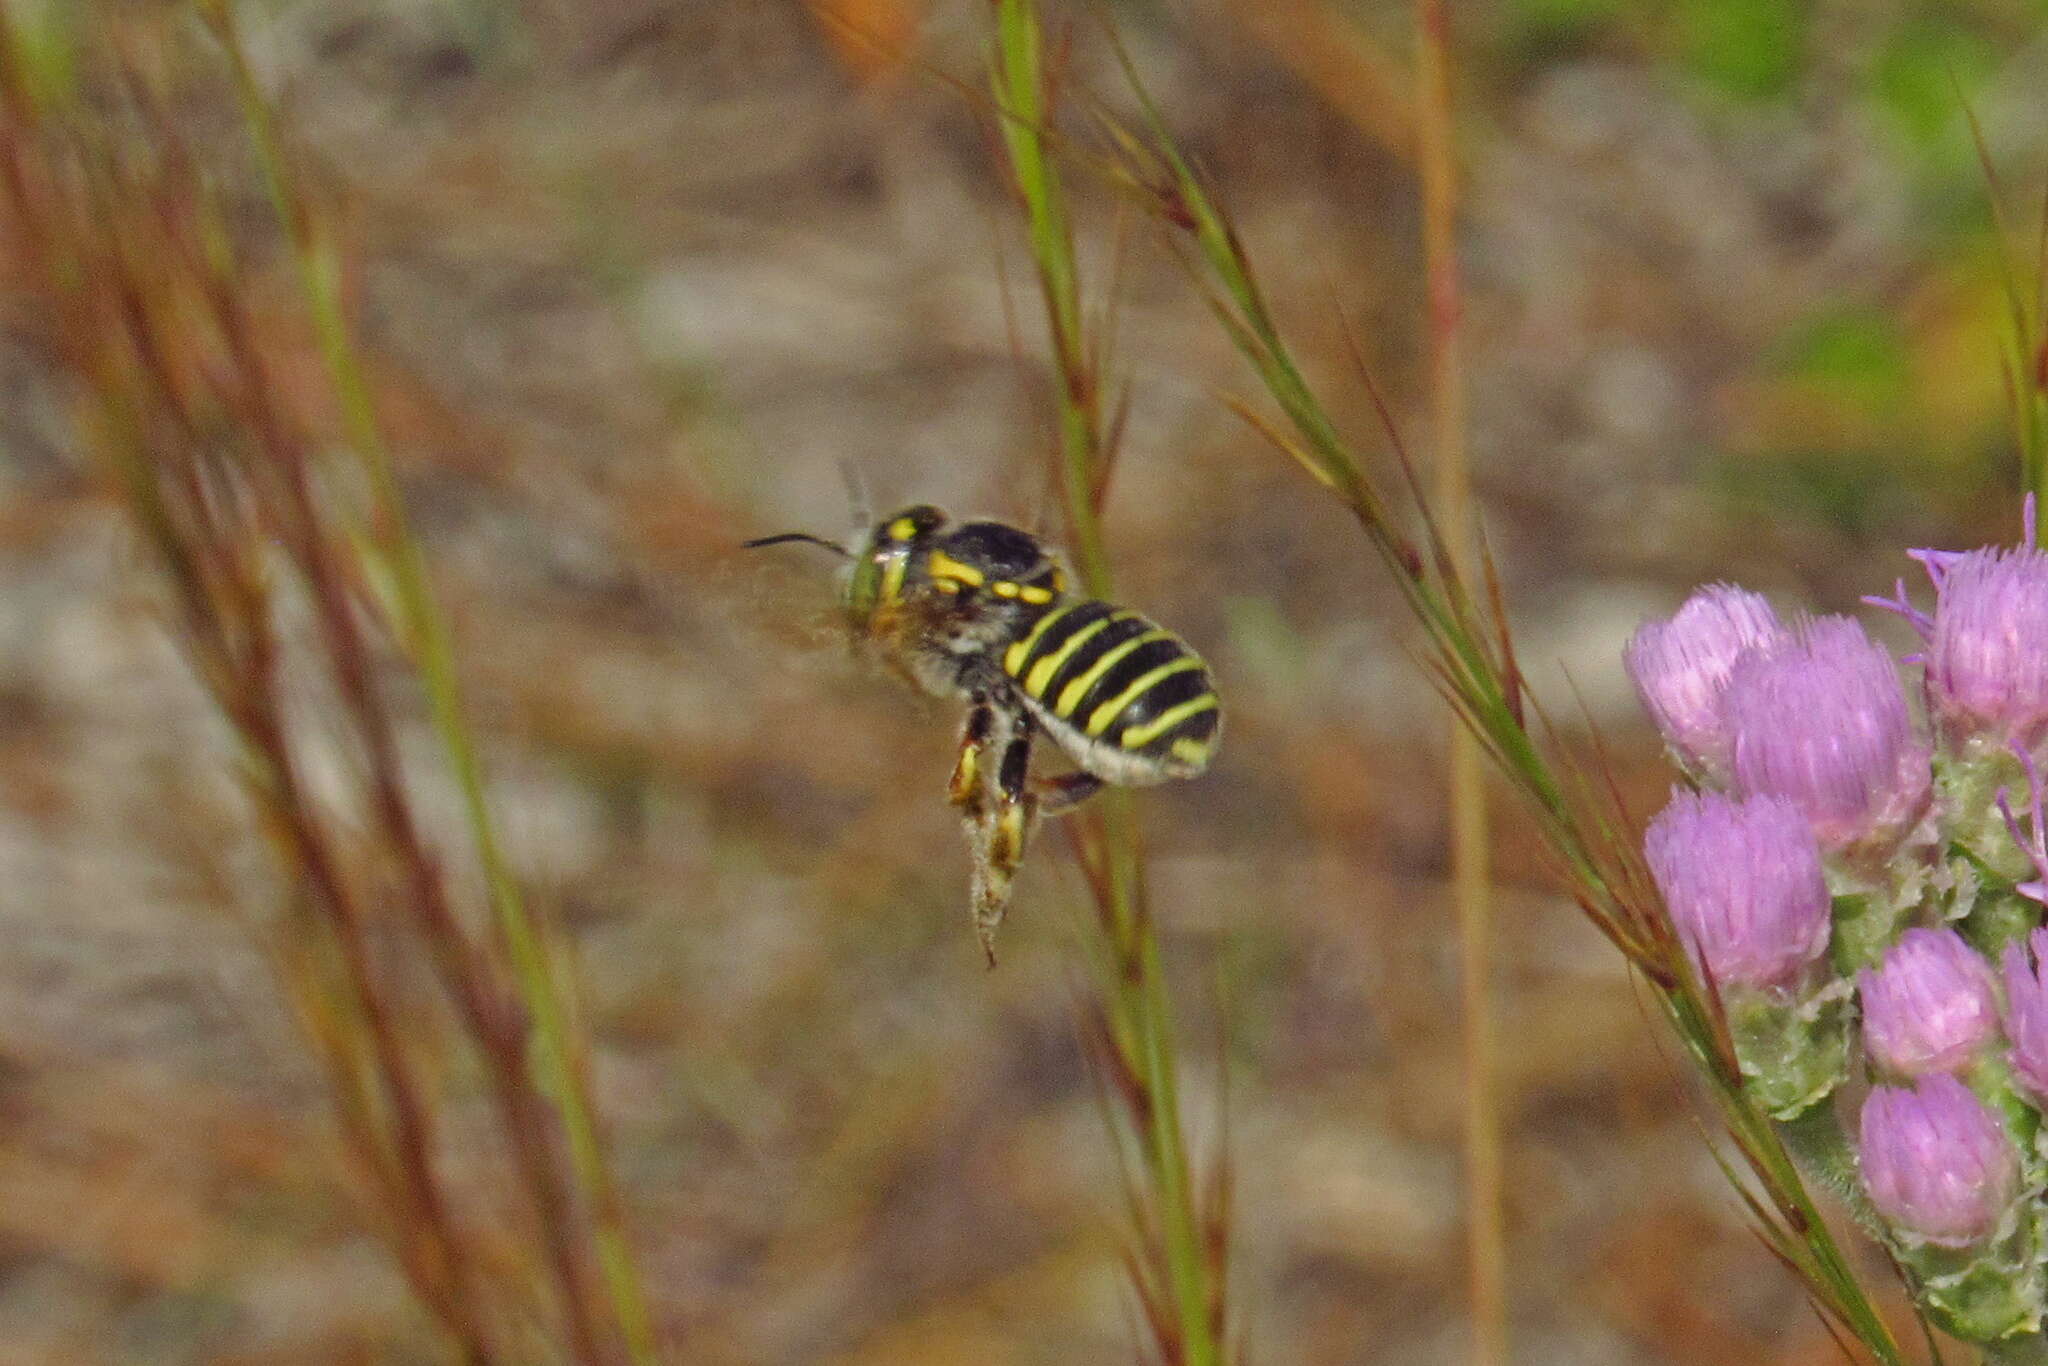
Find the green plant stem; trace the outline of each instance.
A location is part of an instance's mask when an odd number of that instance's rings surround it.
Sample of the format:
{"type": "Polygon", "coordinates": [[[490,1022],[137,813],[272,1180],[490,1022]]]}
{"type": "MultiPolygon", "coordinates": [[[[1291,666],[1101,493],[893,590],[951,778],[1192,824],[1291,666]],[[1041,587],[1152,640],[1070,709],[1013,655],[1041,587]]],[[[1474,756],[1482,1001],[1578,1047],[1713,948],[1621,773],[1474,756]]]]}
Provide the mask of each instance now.
{"type": "MultiPolygon", "coordinates": [[[[1645,975],[1675,1031],[1696,1062],[1756,1188],[1720,1152],[1716,1153],[1772,1249],[1800,1275],[1820,1305],[1887,1366],[1904,1366],[1903,1353],[1816,1210],[1778,1133],[1747,1098],[1721,1013],[1706,998],[1643,870],[1632,827],[1601,804],[1593,778],[1575,769],[1553,769],[1532,731],[1497,600],[1482,614],[1424,500],[1418,510],[1427,533],[1419,545],[1395,525],[1383,497],[1303,376],[1277,327],[1233,228],[1175,143],[1126,55],[1123,65],[1151,136],[1147,142],[1119,130],[1128,180],[1181,236],[1183,261],[1225,332],[1243,353],[1292,429],[1281,429],[1242,403],[1237,410],[1349,509],[1429,639],[1428,661],[1435,684],[1517,792],[1583,911],[1645,975]]],[[[1390,438],[1400,452],[1390,413],[1378,403],[1390,438]]]]}
{"type": "MultiPolygon", "coordinates": [[[[1714,1154],[1734,1188],[1749,1207],[1773,1250],[1805,1279],[1816,1298],[1885,1366],[1907,1366],[1904,1353],[1838,1244],[1805,1185],[1782,1128],[1750,1103],[1733,1056],[1715,1053],[1708,1042],[1723,1037],[1696,982],[1688,989],[1660,988],[1655,995],[1675,1033],[1689,1046],[1721,1117],[1762,1193],[1754,1195],[1719,1151],[1714,1154]]],[[[1822,1145],[1816,1135],[1801,1136],[1801,1140],[1822,1145]]]]}
{"type": "MultiPolygon", "coordinates": [[[[1152,1200],[1179,1355],[1185,1366],[1215,1366],[1222,1361],[1222,1268],[1211,1261],[1181,1123],[1173,1013],[1155,928],[1146,905],[1136,806],[1128,793],[1115,790],[1100,797],[1106,930],[1112,960],[1105,984],[1112,1041],[1145,1097],[1135,1135],[1152,1200]]],[[[1086,331],[1065,190],[1048,146],[1048,107],[1042,23],[1033,0],[998,0],[994,76],[1001,131],[1017,191],[1026,211],[1030,246],[1046,312],[1058,388],[1060,488],[1074,551],[1086,590],[1095,597],[1112,597],[1111,575],[1098,510],[1109,456],[1102,419],[1100,361],[1086,331]]]]}
{"type": "Polygon", "coordinates": [[[1170,1283],[1188,1366],[1215,1366],[1222,1359],[1212,1314],[1222,1289],[1211,1284],[1211,1269],[1203,1255],[1202,1216],[1197,1204],[1181,1122],[1174,1018],[1157,936],[1146,903],[1134,803],[1128,792],[1109,793],[1103,819],[1113,917],[1111,928],[1116,978],[1114,1014],[1127,1051],[1150,1098],[1143,1141],[1147,1175],[1156,1197],[1170,1283]]]}
{"type": "Polygon", "coordinates": [[[452,640],[433,597],[421,547],[410,531],[403,496],[345,316],[340,255],[301,198],[271,111],[248,65],[225,0],[199,0],[200,8],[219,36],[274,204],[289,236],[327,371],[339,399],[346,432],[368,475],[383,534],[375,540],[398,608],[399,622],[420,671],[433,724],[456,780],[484,877],[496,927],[506,948],[529,1024],[537,1083],[556,1106],[577,1180],[590,1203],[599,1264],[626,1347],[634,1363],[650,1366],[658,1359],[651,1319],[619,1211],[617,1196],[571,1039],[571,1029],[544,939],[502,852],[485,794],[482,767],[464,717],[452,640]]]}
{"type": "Polygon", "coordinates": [[[1061,488],[1081,576],[1091,592],[1105,594],[1111,574],[1096,516],[1097,485],[1104,460],[1098,378],[1086,338],[1065,188],[1047,146],[1046,82],[1043,67],[1043,31],[1032,0],[998,0],[996,82],[1001,129],[1016,187],[1026,210],[1031,251],[1045,306],[1059,393],[1059,432],[1061,488]]]}
{"type": "MultiPolygon", "coordinates": [[[[1986,197],[1992,220],[1995,257],[2007,306],[2000,367],[2019,461],[2020,488],[2048,506],[2048,195],[2040,203],[2031,278],[2024,281],[2014,262],[2013,240],[1996,166],[1978,118],[1958,87],[1957,91],[1985,184],[1986,197]]],[[[2037,531],[2036,544],[2048,548],[2048,524],[2037,531]]]]}

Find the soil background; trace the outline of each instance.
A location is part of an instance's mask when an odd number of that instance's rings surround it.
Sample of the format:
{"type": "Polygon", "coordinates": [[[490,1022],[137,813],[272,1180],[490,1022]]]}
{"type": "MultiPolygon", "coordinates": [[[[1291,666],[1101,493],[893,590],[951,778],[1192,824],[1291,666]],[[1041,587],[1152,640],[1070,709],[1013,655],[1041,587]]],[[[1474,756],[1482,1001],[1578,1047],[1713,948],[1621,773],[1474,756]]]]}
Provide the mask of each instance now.
{"type": "MultiPolygon", "coordinates": [[[[1060,533],[1048,479],[1050,379],[1018,219],[990,153],[984,3],[840,0],[832,18],[789,0],[338,0],[242,6],[259,72],[345,218],[384,417],[444,597],[516,866],[573,951],[606,1114],[660,1317],[691,1363],[1008,1364],[1133,1360],[1114,1159],[1073,1021],[1086,986],[1084,888],[1056,831],[1033,852],[993,972],[983,970],[964,908],[968,861],[943,793],[957,717],[851,658],[836,630],[827,557],[737,544],[786,529],[845,535],[850,467],[883,507],[924,500],[1060,533]]],[[[2048,119],[2041,7],[1517,0],[1456,7],[1472,450],[1482,515],[1531,684],[1575,742],[1598,728],[1635,812],[1654,812],[1670,777],[1617,663],[1627,634],[1703,580],[1738,579],[1793,611],[1854,611],[1911,570],[1904,549],[2012,539],[2019,515],[2000,373],[1999,243],[1961,102],[1977,114],[2029,272],[2048,119]]],[[[1194,641],[1215,667],[1230,721],[1215,769],[1142,799],[1155,900],[1184,1015],[1191,1127],[1236,1177],[1236,1303],[1251,1362],[1446,1364],[1465,1360],[1455,944],[1444,894],[1443,712],[1378,565],[1337,508],[1225,406],[1254,386],[1154,226],[1084,167],[1074,170],[1085,266],[1098,289],[1115,276],[1128,422],[1106,514],[1120,597],[1194,641]]],[[[233,756],[166,634],[147,563],[94,478],[36,347],[0,333],[0,1363],[435,1361],[434,1338],[362,1215],[319,1084],[255,932],[266,857],[229,782],[233,756]]],[[[1513,1360],[1538,1366],[1835,1362],[1840,1357],[1791,1280],[1760,1247],[1710,1155],[1668,1039],[1503,800],[1496,807],[1513,1360]]],[[[1098,19],[1105,14],[1226,203],[1315,379],[1352,433],[1383,450],[1359,361],[1423,451],[1423,302],[1404,6],[1165,0],[1062,10],[1061,72],[1079,138],[1090,107],[1132,108],[1098,19]]]]}

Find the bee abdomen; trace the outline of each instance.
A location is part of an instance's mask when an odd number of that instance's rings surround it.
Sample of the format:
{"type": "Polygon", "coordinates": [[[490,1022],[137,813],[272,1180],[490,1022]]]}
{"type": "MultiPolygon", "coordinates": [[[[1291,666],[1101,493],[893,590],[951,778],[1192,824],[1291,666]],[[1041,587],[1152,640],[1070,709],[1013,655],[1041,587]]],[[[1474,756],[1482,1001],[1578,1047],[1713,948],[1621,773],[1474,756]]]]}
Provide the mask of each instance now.
{"type": "Polygon", "coordinates": [[[1138,614],[1094,601],[1081,601],[1053,608],[1005,652],[1004,667],[1053,733],[1078,760],[1120,783],[1192,775],[1207,765],[1220,725],[1219,703],[1204,663],[1184,642],[1138,614]]]}

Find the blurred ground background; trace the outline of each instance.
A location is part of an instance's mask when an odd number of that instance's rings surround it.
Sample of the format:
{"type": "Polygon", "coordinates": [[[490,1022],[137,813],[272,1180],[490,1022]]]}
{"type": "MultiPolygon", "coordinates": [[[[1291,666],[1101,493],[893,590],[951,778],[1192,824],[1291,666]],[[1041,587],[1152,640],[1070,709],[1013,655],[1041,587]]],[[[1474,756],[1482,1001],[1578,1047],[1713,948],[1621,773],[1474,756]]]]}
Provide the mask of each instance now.
{"type": "MultiPolygon", "coordinates": [[[[518,865],[573,941],[600,1042],[598,1081],[661,1315],[695,1362],[1014,1363],[1128,1361],[1132,1332],[1111,1153],[1073,1028],[1084,896],[1057,837],[1044,839],[1022,880],[998,972],[982,971],[965,915],[966,859],[943,794],[955,718],[850,662],[829,631],[829,566],[798,551],[740,555],[739,539],[795,527],[842,535],[849,462],[885,505],[922,499],[1047,526],[1045,377],[1025,261],[976,104],[931,72],[978,84],[986,11],[971,0],[841,0],[841,13],[915,55],[892,62],[792,0],[335,0],[243,6],[260,70],[347,213],[388,422],[449,605],[518,865]]],[[[2048,134],[2042,6],[2022,0],[1892,6],[1771,0],[1506,0],[1458,8],[1475,477],[1532,678],[1561,716],[1575,687],[1644,814],[1667,782],[1615,661],[1626,633],[1703,578],[1735,577],[1792,605],[1843,611],[1905,569],[1900,547],[2009,538],[2017,520],[1999,374],[1996,245],[1958,94],[1975,107],[2030,251],[2048,134]]],[[[313,1070],[245,922],[262,857],[225,775],[230,757],[159,626],[143,564],[93,483],[35,346],[0,331],[0,1363],[429,1361],[434,1341],[358,1212],[313,1070]]],[[[1194,1127],[1213,1142],[1226,1086],[1240,1209],[1239,1302],[1255,1362],[1452,1362],[1464,1359],[1452,948],[1440,887],[1442,720],[1360,539],[1217,399],[1250,385],[1165,252],[1083,176],[1083,241],[1101,281],[1119,242],[1132,421],[1107,520],[1122,596],[1194,640],[1217,667],[1231,724],[1216,770],[1144,801],[1158,907],[1184,988],[1194,1127]]],[[[1500,914],[1515,1361],[1595,1366],[1836,1360],[1793,1285],[1748,1235],[1615,956],[1558,897],[1504,813],[1500,914]]],[[[1162,0],[1109,7],[1173,123],[1221,188],[1299,342],[1356,432],[1372,431],[1339,310],[1404,417],[1420,405],[1418,202],[1406,139],[1406,7],[1299,0],[1162,0]]],[[[1125,104],[1107,47],[1078,7],[1065,67],[1075,95],[1125,104]]]]}

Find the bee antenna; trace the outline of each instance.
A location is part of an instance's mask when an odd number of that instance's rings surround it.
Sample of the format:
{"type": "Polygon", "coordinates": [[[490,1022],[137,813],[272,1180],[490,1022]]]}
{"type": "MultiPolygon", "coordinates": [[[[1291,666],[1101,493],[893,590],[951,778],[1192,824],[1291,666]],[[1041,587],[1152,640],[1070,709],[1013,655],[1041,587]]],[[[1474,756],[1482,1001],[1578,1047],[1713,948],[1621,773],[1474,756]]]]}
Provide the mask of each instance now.
{"type": "Polygon", "coordinates": [[[849,552],[843,547],[835,543],[807,533],[797,532],[790,532],[749,540],[742,543],[742,548],[759,548],[783,543],[798,542],[813,544],[824,548],[844,557],[851,557],[849,552]]]}

